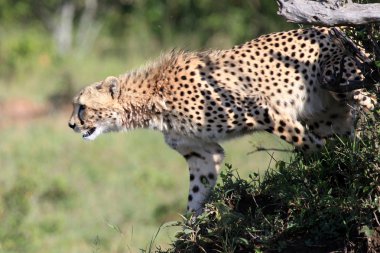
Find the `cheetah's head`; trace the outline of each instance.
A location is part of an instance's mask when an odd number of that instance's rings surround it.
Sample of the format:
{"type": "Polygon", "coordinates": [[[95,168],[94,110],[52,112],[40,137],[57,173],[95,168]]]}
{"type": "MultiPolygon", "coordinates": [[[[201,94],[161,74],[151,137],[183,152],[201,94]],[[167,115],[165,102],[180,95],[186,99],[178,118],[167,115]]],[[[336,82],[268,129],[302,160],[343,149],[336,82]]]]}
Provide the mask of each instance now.
{"type": "Polygon", "coordinates": [[[73,129],[76,132],[82,133],[83,138],[87,140],[93,140],[102,133],[114,131],[119,131],[123,130],[123,109],[118,100],[120,93],[120,86],[119,79],[115,77],[107,77],[104,81],[98,82],[88,86],[81,90],[77,96],[73,100],[73,112],[69,121],[69,127],[73,129]]]}

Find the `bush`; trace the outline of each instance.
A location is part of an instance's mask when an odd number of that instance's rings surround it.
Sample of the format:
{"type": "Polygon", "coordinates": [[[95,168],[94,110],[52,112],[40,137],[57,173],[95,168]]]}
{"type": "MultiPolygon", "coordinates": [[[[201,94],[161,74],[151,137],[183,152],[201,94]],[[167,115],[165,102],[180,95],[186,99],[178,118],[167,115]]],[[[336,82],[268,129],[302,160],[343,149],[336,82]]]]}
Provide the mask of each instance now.
{"type": "Polygon", "coordinates": [[[252,174],[249,180],[241,179],[229,164],[221,175],[222,183],[217,185],[203,214],[198,217],[185,217],[180,226],[184,227],[177,235],[172,248],[162,252],[332,252],[380,252],[380,147],[379,109],[375,116],[367,116],[363,125],[367,126],[358,137],[351,141],[338,138],[328,144],[320,154],[305,158],[300,154],[296,154],[291,163],[277,162],[277,169],[268,171],[261,180],[258,174],[252,174]]]}

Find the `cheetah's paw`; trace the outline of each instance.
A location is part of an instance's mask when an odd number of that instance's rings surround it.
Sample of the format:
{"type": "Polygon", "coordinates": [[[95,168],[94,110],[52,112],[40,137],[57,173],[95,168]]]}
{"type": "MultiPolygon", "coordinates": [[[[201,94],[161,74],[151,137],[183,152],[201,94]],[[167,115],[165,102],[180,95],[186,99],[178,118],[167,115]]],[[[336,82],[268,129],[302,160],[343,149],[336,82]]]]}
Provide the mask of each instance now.
{"type": "Polygon", "coordinates": [[[377,103],[377,100],[375,95],[368,92],[362,91],[358,91],[354,94],[353,98],[355,102],[366,110],[372,111],[377,103]]]}

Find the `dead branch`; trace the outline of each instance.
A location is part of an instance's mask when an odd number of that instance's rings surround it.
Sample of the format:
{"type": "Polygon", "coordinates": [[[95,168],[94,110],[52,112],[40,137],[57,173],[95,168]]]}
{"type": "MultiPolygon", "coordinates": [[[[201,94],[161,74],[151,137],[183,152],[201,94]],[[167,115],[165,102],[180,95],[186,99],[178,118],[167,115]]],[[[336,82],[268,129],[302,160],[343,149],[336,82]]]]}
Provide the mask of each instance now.
{"type": "Polygon", "coordinates": [[[380,3],[366,4],[359,4],[349,1],[345,4],[341,4],[338,0],[321,1],[299,0],[277,0],[279,7],[278,14],[286,18],[288,22],[328,26],[347,25],[359,25],[380,22],[380,3]]]}

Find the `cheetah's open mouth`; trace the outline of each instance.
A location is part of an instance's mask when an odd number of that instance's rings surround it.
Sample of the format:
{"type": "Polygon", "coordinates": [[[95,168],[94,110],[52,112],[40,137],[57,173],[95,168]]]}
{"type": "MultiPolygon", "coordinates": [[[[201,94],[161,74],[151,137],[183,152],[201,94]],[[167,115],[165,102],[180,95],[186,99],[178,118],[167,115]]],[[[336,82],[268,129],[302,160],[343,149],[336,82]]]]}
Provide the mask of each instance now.
{"type": "Polygon", "coordinates": [[[86,139],[91,139],[90,136],[96,131],[96,127],[94,127],[92,128],[83,134],[82,137],[86,139]]]}

